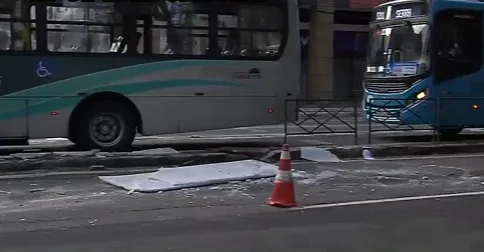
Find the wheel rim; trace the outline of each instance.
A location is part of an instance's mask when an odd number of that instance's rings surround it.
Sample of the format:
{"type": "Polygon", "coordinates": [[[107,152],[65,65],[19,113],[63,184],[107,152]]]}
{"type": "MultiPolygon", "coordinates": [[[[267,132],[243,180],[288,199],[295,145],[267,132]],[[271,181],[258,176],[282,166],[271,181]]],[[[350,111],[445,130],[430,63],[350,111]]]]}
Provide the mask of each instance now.
{"type": "Polygon", "coordinates": [[[92,141],[98,145],[102,147],[110,147],[115,145],[120,142],[124,135],[124,128],[125,126],[123,118],[120,115],[111,113],[103,113],[95,116],[90,120],[89,125],[89,135],[92,141]]]}

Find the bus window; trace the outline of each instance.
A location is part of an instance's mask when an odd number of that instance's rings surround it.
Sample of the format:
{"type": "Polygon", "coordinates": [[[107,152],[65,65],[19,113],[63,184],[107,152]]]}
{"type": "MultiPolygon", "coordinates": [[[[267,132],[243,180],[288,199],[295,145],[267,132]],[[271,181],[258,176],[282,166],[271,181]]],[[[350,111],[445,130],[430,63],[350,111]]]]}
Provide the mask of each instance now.
{"type": "Polygon", "coordinates": [[[438,14],[436,18],[436,54],[437,58],[436,63],[436,75],[439,80],[445,80],[473,73],[481,69],[483,61],[483,53],[482,49],[483,37],[483,33],[482,12],[458,10],[445,10],[438,14]]]}
{"type": "Polygon", "coordinates": [[[253,4],[231,2],[233,3],[220,4],[218,11],[218,45],[222,56],[262,57],[269,57],[278,55],[281,46],[283,35],[286,29],[284,19],[284,9],[281,5],[273,4],[253,4]]]}
{"type": "Polygon", "coordinates": [[[157,12],[152,15],[152,54],[197,55],[205,55],[209,46],[209,12],[211,8],[211,4],[202,2],[199,3],[190,1],[171,1],[167,0],[158,2],[157,12]]]}
{"type": "Polygon", "coordinates": [[[398,52],[392,55],[398,55],[398,57],[394,57],[393,62],[408,62],[420,60],[422,56],[422,49],[423,45],[422,36],[422,31],[425,25],[413,25],[410,23],[404,24],[406,25],[396,27],[392,29],[389,43],[389,47],[395,52],[398,52]]]}
{"type": "Polygon", "coordinates": [[[104,5],[88,6],[81,2],[71,3],[67,6],[47,6],[47,39],[49,51],[58,52],[80,52],[103,53],[109,53],[111,45],[111,38],[113,31],[116,14],[113,10],[113,5],[104,5]]]}
{"type": "Polygon", "coordinates": [[[30,4],[26,1],[20,0],[13,0],[9,1],[0,1],[0,50],[5,51],[5,50],[16,51],[35,50],[36,46],[35,37],[31,31],[34,25],[30,20],[35,18],[35,16],[31,16],[30,4]]]}

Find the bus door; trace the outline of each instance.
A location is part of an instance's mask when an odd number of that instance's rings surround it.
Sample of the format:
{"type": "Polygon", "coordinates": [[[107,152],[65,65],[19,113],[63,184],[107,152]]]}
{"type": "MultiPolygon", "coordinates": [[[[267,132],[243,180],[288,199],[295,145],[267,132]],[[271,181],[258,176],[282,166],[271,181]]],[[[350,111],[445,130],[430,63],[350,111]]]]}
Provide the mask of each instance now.
{"type": "Polygon", "coordinates": [[[451,9],[440,11],[435,17],[434,28],[434,76],[436,92],[436,96],[439,97],[439,122],[442,127],[460,128],[484,125],[484,71],[482,71],[483,57],[483,12],[478,11],[451,9]]]}

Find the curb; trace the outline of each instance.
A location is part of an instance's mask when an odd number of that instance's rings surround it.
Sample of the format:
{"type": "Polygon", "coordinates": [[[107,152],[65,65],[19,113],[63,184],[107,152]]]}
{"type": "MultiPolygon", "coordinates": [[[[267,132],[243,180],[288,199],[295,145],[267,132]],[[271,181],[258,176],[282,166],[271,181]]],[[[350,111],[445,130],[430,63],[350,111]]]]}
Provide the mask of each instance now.
{"type": "MultiPolygon", "coordinates": [[[[123,168],[133,169],[133,167],[154,167],[169,166],[173,167],[191,165],[236,161],[250,159],[255,159],[270,163],[275,163],[279,162],[281,150],[270,148],[242,148],[237,149],[229,148],[220,148],[205,152],[166,154],[137,155],[129,154],[93,153],[74,156],[56,155],[53,153],[40,153],[33,157],[28,158],[16,157],[0,160],[0,173],[35,171],[36,170],[44,170],[51,171],[56,169],[69,168],[81,168],[86,170],[83,172],[106,172],[110,168],[118,169],[123,168]]],[[[484,153],[484,142],[481,141],[472,143],[441,143],[437,144],[421,143],[412,143],[385,145],[332,147],[322,146],[318,146],[329,151],[341,159],[361,159],[363,150],[370,150],[374,158],[382,157],[399,156],[418,156],[438,154],[479,153],[484,153]]],[[[301,160],[301,152],[300,148],[291,148],[291,158],[294,160],[301,160]]]]}
{"type": "Polygon", "coordinates": [[[161,168],[157,167],[149,167],[147,168],[128,168],[124,169],[122,168],[110,169],[95,171],[66,171],[44,172],[37,172],[33,173],[28,171],[24,173],[15,173],[0,175],[0,181],[3,180],[40,179],[49,178],[55,177],[56,178],[66,178],[64,179],[85,177],[87,178],[95,176],[108,176],[128,175],[133,174],[154,172],[161,168]]]}
{"type": "Polygon", "coordinates": [[[246,155],[222,153],[210,153],[188,154],[179,153],[181,154],[158,155],[116,156],[83,156],[71,157],[48,155],[39,158],[29,159],[15,159],[0,161],[0,172],[17,172],[33,170],[58,168],[62,167],[71,168],[77,168],[81,167],[86,168],[90,167],[93,170],[101,170],[107,168],[149,167],[190,165],[210,163],[215,163],[244,160],[248,158],[246,155]]]}
{"type": "MultiPolygon", "coordinates": [[[[422,144],[416,143],[412,145],[400,145],[402,144],[388,145],[362,146],[332,147],[320,147],[332,153],[341,159],[357,159],[362,158],[362,154],[363,150],[370,150],[374,158],[382,157],[403,156],[423,156],[439,154],[479,153],[484,153],[484,145],[483,141],[478,143],[455,143],[429,144],[424,145],[422,144]]],[[[281,150],[274,150],[265,155],[261,160],[267,162],[274,163],[279,161],[281,150]]],[[[291,154],[291,159],[296,160],[301,160],[301,152],[300,148],[292,148],[290,152],[291,154]]]]}

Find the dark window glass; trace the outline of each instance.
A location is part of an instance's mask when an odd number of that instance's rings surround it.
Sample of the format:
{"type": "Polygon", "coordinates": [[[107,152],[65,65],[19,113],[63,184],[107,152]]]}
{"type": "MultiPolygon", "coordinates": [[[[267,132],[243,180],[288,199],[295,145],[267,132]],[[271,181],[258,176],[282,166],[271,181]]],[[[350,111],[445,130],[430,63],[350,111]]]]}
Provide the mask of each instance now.
{"type": "Polygon", "coordinates": [[[283,42],[287,33],[287,25],[285,19],[285,5],[279,4],[269,5],[255,4],[234,3],[221,5],[218,11],[218,46],[222,56],[253,57],[273,57],[278,55],[281,51],[283,42]]]}
{"type": "Polygon", "coordinates": [[[475,11],[453,10],[444,10],[436,16],[435,32],[436,70],[437,79],[444,80],[471,74],[480,70],[482,66],[483,58],[483,51],[482,47],[483,39],[483,32],[482,13],[475,11]]]}
{"type": "Polygon", "coordinates": [[[6,1],[0,2],[0,51],[28,51],[36,49],[36,39],[32,31],[35,26],[34,20],[35,18],[35,8],[31,8],[29,3],[26,1],[17,0],[15,1],[6,1]]]}

